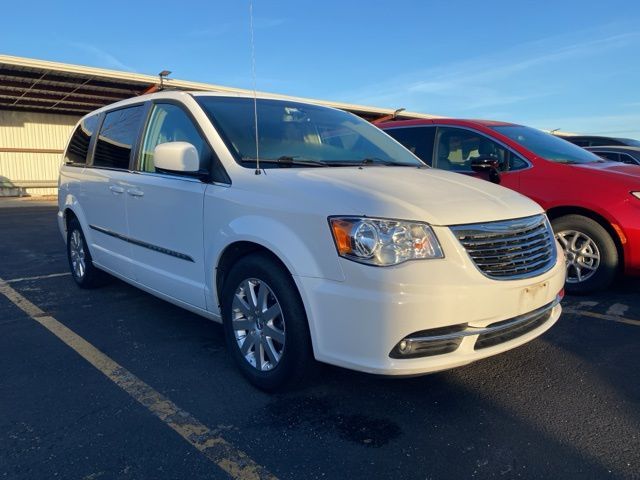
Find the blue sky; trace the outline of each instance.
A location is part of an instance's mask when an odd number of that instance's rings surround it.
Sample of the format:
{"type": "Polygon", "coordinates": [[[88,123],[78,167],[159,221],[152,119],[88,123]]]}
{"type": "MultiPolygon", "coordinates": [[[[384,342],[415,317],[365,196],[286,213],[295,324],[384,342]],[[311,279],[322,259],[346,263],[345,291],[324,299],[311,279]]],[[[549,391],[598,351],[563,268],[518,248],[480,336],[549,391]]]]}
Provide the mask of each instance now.
{"type": "MultiPolygon", "coordinates": [[[[531,2],[527,1],[358,1],[254,0],[257,86],[259,90],[425,112],[439,115],[507,120],[542,128],[640,138],[640,2],[633,0],[531,2]]],[[[0,53],[153,74],[165,68],[173,71],[172,77],[248,88],[252,87],[249,42],[248,0],[167,3],[120,0],[104,2],[5,2],[0,37],[0,53]]]]}

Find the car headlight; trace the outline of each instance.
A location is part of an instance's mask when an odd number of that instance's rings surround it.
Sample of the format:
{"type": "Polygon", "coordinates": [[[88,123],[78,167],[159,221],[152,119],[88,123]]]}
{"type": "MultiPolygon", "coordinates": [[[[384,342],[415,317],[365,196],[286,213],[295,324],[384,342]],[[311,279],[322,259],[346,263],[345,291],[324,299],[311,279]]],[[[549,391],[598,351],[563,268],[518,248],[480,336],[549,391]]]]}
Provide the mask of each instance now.
{"type": "Polygon", "coordinates": [[[329,220],[336,247],[340,256],[365,264],[380,266],[390,266],[416,259],[432,259],[444,257],[441,247],[434,232],[429,225],[419,222],[361,217],[330,217],[329,220]]]}
{"type": "Polygon", "coordinates": [[[640,192],[631,192],[631,194],[640,199],[640,192]]]}

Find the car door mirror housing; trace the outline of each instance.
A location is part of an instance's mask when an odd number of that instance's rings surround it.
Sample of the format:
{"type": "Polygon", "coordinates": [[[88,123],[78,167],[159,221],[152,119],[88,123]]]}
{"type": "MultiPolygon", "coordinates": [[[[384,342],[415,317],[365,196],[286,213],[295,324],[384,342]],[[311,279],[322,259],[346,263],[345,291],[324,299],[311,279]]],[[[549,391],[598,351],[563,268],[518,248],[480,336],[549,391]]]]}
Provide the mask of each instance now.
{"type": "Polygon", "coordinates": [[[488,174],[489,180],[494,183],[499,184],[501,181],[499,170],[499,161],[495,157],[488,155],[482,155],[472,159],[471,164],[472,170],[478,173],[483,173],[488,174]]]}
{"type": "Polygon", "coordinates": [[[195,174],[199,173],[200,167],[200,161],[198,152],[193,144],[186,142],[177,141],[175,142],[169,142],[160,144],[155,147],[153,157],[154,165],[157,170],[182,173],[190,173],[195,174]]]}

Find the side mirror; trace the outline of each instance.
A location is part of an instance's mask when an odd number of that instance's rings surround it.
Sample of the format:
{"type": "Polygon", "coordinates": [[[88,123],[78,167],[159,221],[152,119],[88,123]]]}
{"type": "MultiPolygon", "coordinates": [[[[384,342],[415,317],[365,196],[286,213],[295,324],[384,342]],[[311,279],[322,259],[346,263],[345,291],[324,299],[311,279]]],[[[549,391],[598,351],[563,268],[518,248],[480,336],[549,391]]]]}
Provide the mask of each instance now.
{"type": "Polygon", "coordinates": [[[160,144],[155,147],[153,157],[154,165],[156,169],[172,172],[185,173],[198,173],[200,169],[200,162],[198,152],[194,146],[190,143],[177,141],[178,142],[169,142],[160,144]]]}
{"type": "Polygon", "coordinates": [[[488,174],[489,180],[493,183],[500,184],[501,180],[499,170],[499,161],[495,157],[488,155],[482,155],[472,159],[471,164],[472,170],[478,173],[484,173],[488,174]]]}

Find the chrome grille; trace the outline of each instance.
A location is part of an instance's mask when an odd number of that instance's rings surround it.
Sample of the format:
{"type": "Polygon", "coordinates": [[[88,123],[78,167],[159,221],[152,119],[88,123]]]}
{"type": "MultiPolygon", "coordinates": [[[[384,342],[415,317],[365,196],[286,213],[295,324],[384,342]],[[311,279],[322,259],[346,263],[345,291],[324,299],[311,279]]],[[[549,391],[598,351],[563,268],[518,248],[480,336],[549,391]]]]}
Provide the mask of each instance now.
{"type": "Polygon", "coordinates": [[[549,223],[545,215],[538,215],[520,219],[505,221],[453,226],[451,230],[463,246],[480,271],[488,277],[496,279],[511,279],[532,277],[549,270],[555,263],[557,254],[554,237],[549,223]]]}

